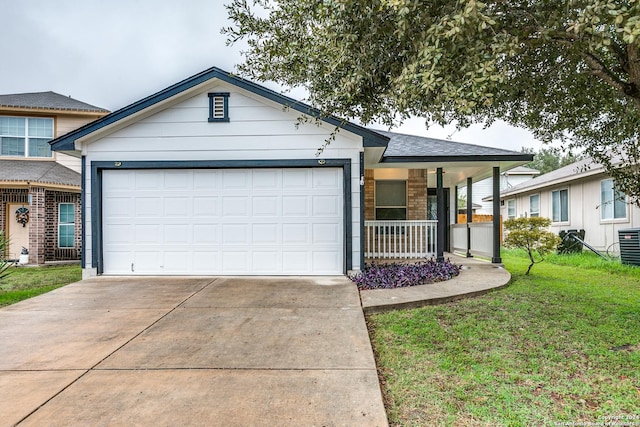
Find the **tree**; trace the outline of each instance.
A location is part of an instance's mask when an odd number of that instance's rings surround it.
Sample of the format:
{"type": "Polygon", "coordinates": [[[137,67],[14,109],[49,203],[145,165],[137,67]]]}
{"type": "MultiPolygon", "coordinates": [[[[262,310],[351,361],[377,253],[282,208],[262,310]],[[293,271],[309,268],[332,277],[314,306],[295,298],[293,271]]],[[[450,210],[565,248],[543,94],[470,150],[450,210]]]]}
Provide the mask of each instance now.
{"type": "Polygon", "coordinates": [[[551,219],[540,217],[523,218],[514,218],[504,221],[504,227],[507,232],[504,241],[505,246],[523,249],[527,251],[530,263],[525,274],[529,275],[532,268],[535,264],[544,261],[544,256],[554,251],[560,243],[560,238],[555,234],[546,230],[547,227],[551,225],[551,219]]]}
{"type": "Polygon", "coordinates": [[[634,179],[640,159],[640,3],[636,0],[458,0],[253,0],[232,0],[227,9],[234,26],[224,29],[230,43],[245,39],[248,46],[240,72],[257,80],[272,80],[290,87],[305,87],[309,95],[307,101],[325,113],[369,123],[377,120],[390,125],[411,116],[422,116],[427,123],[456,123],[461,127],[477,122],[489,125],[497,119],[530,129],[542,141],[562,140],[604,165],[620,189],[637,202],[640,197],[640,180],[634,179]]]}
{"type": "Polygon", "coordinates": [[[523,147],[521,151],[524,153],[534,154],[534,160],[524,166],[540,171],[541,175],[568,165],[580,160],[580,156],[575,156],[571,151],[563,152],[564,150],[554,147],[542,148],[537,152],[531,148],[523,147]]]}

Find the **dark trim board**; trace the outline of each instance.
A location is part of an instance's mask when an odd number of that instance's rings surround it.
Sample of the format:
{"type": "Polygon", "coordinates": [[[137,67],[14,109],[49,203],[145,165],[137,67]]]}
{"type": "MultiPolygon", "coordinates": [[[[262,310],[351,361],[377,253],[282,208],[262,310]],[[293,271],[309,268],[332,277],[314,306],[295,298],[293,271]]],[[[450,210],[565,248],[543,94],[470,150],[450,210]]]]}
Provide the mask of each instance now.
{"type": "Polygon", "coordinates": [[[102,274],[104,270],[102,240],[102,170],[172,169],[213,169],[286,168],[310,168],[337,167],[342,168],[343,188],[343,274],[352,269],[352,242],[353,232],[352,228],[351,159],[295,159],[291,160],[216,160],[194,161],[95,161],[91,162],[91,189],[92,253],[92,266],[97,269],[97,274],[102,274]]]}

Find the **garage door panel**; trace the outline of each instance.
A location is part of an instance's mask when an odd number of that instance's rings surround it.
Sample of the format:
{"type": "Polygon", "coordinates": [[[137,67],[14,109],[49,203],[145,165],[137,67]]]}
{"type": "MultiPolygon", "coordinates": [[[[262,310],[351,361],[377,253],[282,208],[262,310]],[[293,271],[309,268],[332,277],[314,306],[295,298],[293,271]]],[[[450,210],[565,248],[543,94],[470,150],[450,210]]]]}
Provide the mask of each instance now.
{"type": "Polygon", "coordinates": [[[282,201],[282,215],[285,217],[304,216],[308,216],[310,211],[310,203],[309,196],[301,195],[296,196],[283,196],[282,201]]]}
{"type": "Polygon", "coordinates": [[[265,169],[267,170],[254,170],[252,174],[253,182],[253,188],[256,189],[268,190],[271,189],[278,189],[282,188],[282,170],[265,169]]]}
{"type": "Polygon", "coordinates": [[[234,197],[226,196],[228,197],[223,197],[222,214],[223,217],[228,217],[249,216],[249,196],[244,196],[234,197]]]}
{"type": "Polygon", "coordinates": [[[252,270],[259,274],[274,274],[279,272],[278,266],[281,264],[281,254],[277,251],[253,251],[252,254],[252,270]]]}
{"type": "Polygon", "coordinates": [[[219,233],[218,228],[219,228],[218,224],[195,224],[193,227],[193,242],[197,244],[209,243],[212,244],[220,244],[219,233]]]}
{"type": "Polygon", "coordinates": [[[286,169],[282,171],[283,183],[283,188],[291,190],[296,189],[306,189],[310,188],[310,176],[311,174],[309,169],[286,169]]]}
{"type": "Polygon", "coordinates": [[[266,223],[262,224],[253,224],[252,229],[252,244],[276,244],[280,243],[280,235],[281,225],[274,223],[266,223]]]}
{"type": "Polygon", "coordinates": [[[299,244],[307,242],[310,240],[311,233],[310,232],[310,224],[306,223],[287,223],[283,225],[282,240],[283,245],[294,244],[299,244]]]}
{"type": "Polygon", "coordinates": [[[309,274],[305,272],[311,271],[311,256],[309,252],[305,251],[292,251],[285,250],[283,253],[283,274],[309,274]]]}
{"type": "Polygon", "coordinates": [[[313,200],[312,204],[313,208],[313,216],[316,217],[321,216],[325,216],[336,217],[340,215],[341,205],[341,201],[339,197],[333,195],[327,196],[313,196],[313,200]]]}
{"type": "Polygon", "coordinates": [[[109,170],[103,172],[103,257],[105,274],[340,274],[343,270],[343,194],[341,168],[328,168],[317,172],[314,168],[290,169],[183,170],[179,171],[153,170],[109,170]]]}
{"type": "Polygon", "coordinates": [[[312,225],[312,242],[315,244],[325,244],[336,245],[336,243],[341,241],[341,228],[340,224],[336,223],[318,223],[312,225]]]}
{"type": "Polygon", "coordinates": [[[160,224],[139,224],[134,227],[134,242],[142,244],[161,244],[161,228],[160,224]]]}

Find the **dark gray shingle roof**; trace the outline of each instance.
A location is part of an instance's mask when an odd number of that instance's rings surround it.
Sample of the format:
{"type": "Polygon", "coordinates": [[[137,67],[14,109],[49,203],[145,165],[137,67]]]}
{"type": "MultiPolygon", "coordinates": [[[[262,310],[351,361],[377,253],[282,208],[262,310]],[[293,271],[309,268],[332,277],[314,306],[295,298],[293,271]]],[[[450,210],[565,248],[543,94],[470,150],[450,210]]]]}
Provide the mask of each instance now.
{"type": "Polygon", "coordinates": [[[422,158],[451,158],[456,157],[471,158],[480,157],[484,158],[489,157],[523,157],[522,161],[533,156],[519,152],[490,147],[476,145],[426,137],[376,130],[376,132],[391,138],[383,158],[405,158],[409,157],[422,158]]]}
{"type": "Polygon", "coordinates": [[[45,92],[25,93],[0,95],[0,107],[38,108],[58,110],[75,111],[100,112],[108,113],[108,110],[82,102],[67,96],[61,95],[51,91],[45,92]]]}
{"type": "Polygon", "coordinates": [[[54,161],[15,160],[0,160],[0,181],[12,181],[21,182],[28,181],[32,183],[49,184],[68,185],[80,187],[81,183],[81,175],[78,173],[54,161]]]}

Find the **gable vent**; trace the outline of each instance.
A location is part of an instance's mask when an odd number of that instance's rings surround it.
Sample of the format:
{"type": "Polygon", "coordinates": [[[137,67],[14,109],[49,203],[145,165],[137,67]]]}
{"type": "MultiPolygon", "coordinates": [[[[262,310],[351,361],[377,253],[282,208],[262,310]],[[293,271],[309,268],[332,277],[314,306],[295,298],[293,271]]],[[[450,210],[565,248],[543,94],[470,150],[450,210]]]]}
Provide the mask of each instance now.
{"type": "Polygon", "coordinates": [[[229,93],[208,93],[209,101],[209,115],[208,122],[229,122],[228,103],[229,97],[229,93]]]}

